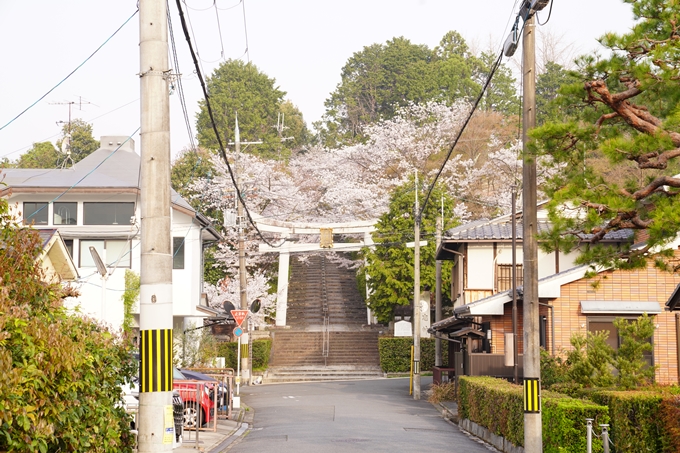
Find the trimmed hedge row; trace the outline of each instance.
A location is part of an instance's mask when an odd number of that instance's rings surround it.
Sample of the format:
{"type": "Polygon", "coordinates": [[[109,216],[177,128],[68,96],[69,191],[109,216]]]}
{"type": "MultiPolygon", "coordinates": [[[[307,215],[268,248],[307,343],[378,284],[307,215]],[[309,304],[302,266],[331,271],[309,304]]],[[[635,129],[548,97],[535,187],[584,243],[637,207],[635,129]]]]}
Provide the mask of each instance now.
{"type": "Polygon", "coordinates": [[[616,452],[639,452],[643,451],[666,452],[678,452],[677,443],[673,447],[670,433],[674,428],[678,431],[678,419],[670,420],[662,415],[663,400],[667,400],[666,409],[672,408],[671,400],[677,400],[676,397],[658,392],[642,391],[626,391],[596,390],[588,392],[588,398],[599,404],[608,406],[611,420],[610,425],[610,435],[616,452]],[[671,423],[675,426],[665,426],[664,420],[671,423]]]}
{"type": "MultiPolygon", "coordinates": [[[[458,401],[458,412],[460,417],[469,419],[518,446],[524,446],[523,388],[501,379],[486,377],[473,377],[461,376],[459,380],[458,401]]],[[[595,419],[594,424],[609,423],[608,408],[589,401],[576,399],[552,392],[544,391],[541,396],[543,418],[543,453],[553,453],[582,452],[586,450],[586,417],[595,419]]],[[[593,452],[602,452],[602,444],[593,443],[593,452]]]]}
{"type": "MultiPolygon", "coordinates": [[[[252,349],[253,353],[252,362],[252,366],[253,370],[263,370],[267,368],[269,361],[271,350],[271,339],[257,339],[252,342],[252,349]]],[[[218,357],[225,357],[225,367],[230,368],[237,369],[238,351],[238,342],[221,342],[218,347],[218,357]]]]}
{"type": "MultiPolygon", "coordinates": [[[[379,337],[379,346],[380,362],[382,370],[387,373],[406,373],[410,372],[411,347],[413,343],[412,337],[379,337]]],[[[435,339],[429,338],[421,338],[421,371],[430,371],[434,365],[435,361],[435,339]]],[[[448,363],[448,346],[443,341],[442,350],[442,361],[444,364],[448,363]]]]}

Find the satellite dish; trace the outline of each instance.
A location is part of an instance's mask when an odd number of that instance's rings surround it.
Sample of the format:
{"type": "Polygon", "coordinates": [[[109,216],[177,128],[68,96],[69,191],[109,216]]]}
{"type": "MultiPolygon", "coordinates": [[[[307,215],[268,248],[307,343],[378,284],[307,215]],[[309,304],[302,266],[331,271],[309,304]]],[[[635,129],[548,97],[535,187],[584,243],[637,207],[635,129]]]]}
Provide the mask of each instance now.
{"type": "Polygon", "coordinates": [[[256,313],[260,310],[261,306],[261,301],[259,298],[257,299],[251,303],[250,307],[250,311],[253,313],[256,313]]]}
{"type": "Polygon", "coordinates": [[[233,318],[230,311],[235,309],[234,305],[230,302],[229,301],[225,301],[223,304],[223,308],[224,310],[227,314],[227,318],[233,318]]]}

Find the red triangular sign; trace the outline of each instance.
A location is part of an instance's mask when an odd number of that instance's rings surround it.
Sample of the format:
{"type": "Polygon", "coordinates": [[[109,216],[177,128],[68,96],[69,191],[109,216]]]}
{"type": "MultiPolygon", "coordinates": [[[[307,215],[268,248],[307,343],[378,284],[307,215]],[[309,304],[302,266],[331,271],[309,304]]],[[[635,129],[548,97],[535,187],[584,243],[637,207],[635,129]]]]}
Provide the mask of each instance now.
{"type": "Polygon", "coordinates": [[[238,326],[240,327],[243,322],[246,318],[248,314],[248,310],[231,310],[231,313],[238,326]]]}

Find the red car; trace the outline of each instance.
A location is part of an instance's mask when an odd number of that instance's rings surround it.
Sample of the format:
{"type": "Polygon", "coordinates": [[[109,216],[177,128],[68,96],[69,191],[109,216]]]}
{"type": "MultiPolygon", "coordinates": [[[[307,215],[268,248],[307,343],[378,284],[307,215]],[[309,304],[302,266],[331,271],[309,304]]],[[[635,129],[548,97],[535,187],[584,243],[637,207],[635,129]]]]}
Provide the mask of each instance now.
{"type": "Polygon", "coordinates": [[[193,428],[204,425],[211,422],[215,416],[215,406],[210,397],[210,385],[202,381],[191,380],[184,376],[181,371],[173,367],[173,389],[179,391],[183,401],[184,407],[184,428],[193,428]],[[197,396],[197,387],[203,387],[200,399],[197,396]],[[200,425],[197,424],[200,416],[200,425]]]}

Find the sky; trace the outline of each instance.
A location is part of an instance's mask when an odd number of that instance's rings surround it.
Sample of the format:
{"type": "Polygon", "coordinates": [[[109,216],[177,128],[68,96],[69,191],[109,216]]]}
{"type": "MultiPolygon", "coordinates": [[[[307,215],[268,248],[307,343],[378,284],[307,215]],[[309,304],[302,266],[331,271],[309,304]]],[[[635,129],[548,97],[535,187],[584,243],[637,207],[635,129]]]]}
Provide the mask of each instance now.
{"type": "MultiPolygon", "coordinates": [[[[192,42],[198,52],[204,76],[208,76],[226,59],[240,59],[254,63],[263,73],[276,80],[276,84],[301,111],[309,126],[323,115],[325,101],[340,82],[341,69],[350,57],[367,46],[402,36],[414,43],[434,48],[448,31],[457,30],[473,48],[499,52],[518,10],[517,0],[464,1],[460,0],[180,0],[191,28],[192,42]]],[[[61,136],[62,124],[77,117],[92,124],[95,139],[105,135],[133,136],[139,152],[139,22],[136,0],[42,0],[20,1],[0,0],[0,157],[15,160],[36,142],[57,141],[61,136]]],[[[553,0],[553,9],[548,21],[548,7],[537,16],[542,25],[538,35],[555,37],[568,55],[591,53],[599,48],[596,38],[610,31],[624,33],[633,26],[631,8],[621,0],[553,0]]],[[[201,89],[178,18],[176,1],[169,1],[179,67],[189,118],[188,128],[176,93],[171,95],[171,152],[173,156],[190,146],[201,89]]],[[[513,70],[517,63],[505,61],[513,70]]],[[[258,137],[240,137],[244,142],[258,137]]]]}

